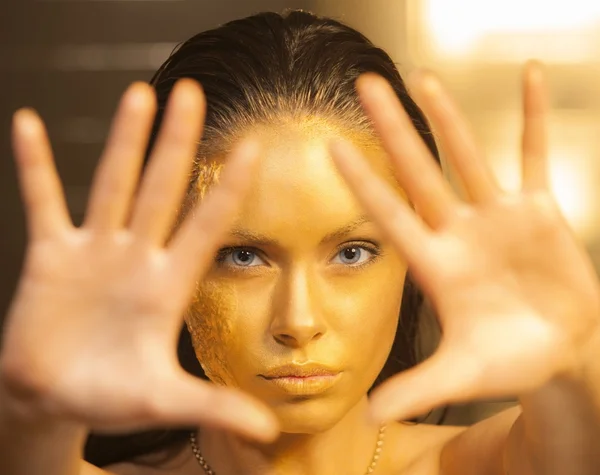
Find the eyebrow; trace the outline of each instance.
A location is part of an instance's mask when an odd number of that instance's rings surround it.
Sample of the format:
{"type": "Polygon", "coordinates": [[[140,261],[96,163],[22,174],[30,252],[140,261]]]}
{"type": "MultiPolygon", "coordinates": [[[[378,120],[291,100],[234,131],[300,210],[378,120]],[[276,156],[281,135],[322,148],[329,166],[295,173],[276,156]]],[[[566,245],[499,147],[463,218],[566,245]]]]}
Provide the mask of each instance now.
{"type": "MultiPolygon", "coordinates": [[[[271,238],[242,228],[233,228],[230,233],[230,235],[250,244],[258,246],[280,246],[277,240],[271,238]]],[[[353,221],[329,233],[321,240],[321,244],[326,243],[343,238],[364,224],[372,222],[367,215],[362,215],[353,221]]]]}
{"type": "Polygon", "coordinates": [[[252,232],[248,230],[241,228],[233,228],[230,233],[230,235],[240,239],[241,240],[257,246],[278,246],[278,242],[273,239],[257,233],[252,232]]]}
{"type": "Polygon", "coordinates": [[[357,219],[342,227],[328,234],[321,240],[321,244],[327,243],[336,240],[340,239],[346,236],[351,233],[364,224],[372,222],[367,215],[360,215],[357,219]]]}

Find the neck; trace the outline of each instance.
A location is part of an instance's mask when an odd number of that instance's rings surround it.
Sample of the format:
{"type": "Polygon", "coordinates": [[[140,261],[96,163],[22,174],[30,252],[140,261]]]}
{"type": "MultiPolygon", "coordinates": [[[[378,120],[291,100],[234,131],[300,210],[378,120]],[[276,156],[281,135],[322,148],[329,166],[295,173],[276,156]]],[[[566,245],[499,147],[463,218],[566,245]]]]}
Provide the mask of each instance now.
{"type": "Polygon", "coordinates": [[[337,475],[341,473],[352,475],[364,475],[371,463],[379,434],[379,428],[367,419],[367,398],[365,397],[336,424],[328,430],[314,434],[283,433],[275,443],[267,445],[260,445],[244,441],[230,434],[203,428],[199,444],[203,456],[217,475],[273,475],[306,475],[318,473],[320,475],[337,475]]]}

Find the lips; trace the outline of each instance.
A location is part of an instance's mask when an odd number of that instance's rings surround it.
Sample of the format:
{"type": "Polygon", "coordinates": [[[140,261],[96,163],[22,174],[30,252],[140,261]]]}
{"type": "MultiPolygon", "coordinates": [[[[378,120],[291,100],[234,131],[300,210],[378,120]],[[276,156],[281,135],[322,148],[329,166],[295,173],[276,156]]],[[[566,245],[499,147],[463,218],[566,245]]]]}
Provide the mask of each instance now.
{"type": "Polygon", "coordinates": [[[311,363],[309,364],[290,364],[271,369],[260,375],[259,376],[277,389],[289,394],[297,396],[311,396],[325,393],[335,385],[341,377],[342,372],[320,364],[311,363]]]}
{"type": "Polygon", "coordinates": [[[341,372],[320,364],[311,363],[307,364],[289,364],[271,369],[259,375],[266,379],[285,378],[305,378],[321,376],[323,377],[330,376],[334,376],[341,372]]]}

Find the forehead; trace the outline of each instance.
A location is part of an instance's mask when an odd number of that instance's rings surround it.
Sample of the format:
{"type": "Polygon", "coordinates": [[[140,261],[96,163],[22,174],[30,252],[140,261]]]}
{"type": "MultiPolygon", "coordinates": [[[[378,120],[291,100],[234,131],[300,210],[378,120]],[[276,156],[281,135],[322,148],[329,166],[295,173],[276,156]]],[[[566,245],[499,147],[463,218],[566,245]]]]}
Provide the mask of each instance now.
{"type": "Polygon", "coordinates": [[[307,123],[256,127],[250,133],[262,142],[262,156],[250,190],[244,202],[243,208],[236,221],[236,226],[262,233],[281,239],[283,235],[298,236],[302,233],[311,233],[316,238],[344,225],[362,215],[363,211],[334,165],[328,150],[329,141],[335,138],[343,138],[352,142],[359,148],[377,174],[387,182],[398,189],[388,160],[383,150],[372,142],[368,144],[358,133],[340,131],[326,124],[307,123]]]}

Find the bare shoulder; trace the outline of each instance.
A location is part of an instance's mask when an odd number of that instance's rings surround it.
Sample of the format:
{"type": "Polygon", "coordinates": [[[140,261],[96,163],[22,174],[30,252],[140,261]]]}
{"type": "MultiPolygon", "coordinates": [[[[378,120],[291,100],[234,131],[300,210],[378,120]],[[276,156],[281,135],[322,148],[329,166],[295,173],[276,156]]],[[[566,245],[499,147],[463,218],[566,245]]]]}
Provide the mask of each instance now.
{"type": "Polygon", "coordinates": [[[170,475],[174,471],[169,467],[153,467],[143,464],[139,464],[128,462],[111,465],[105,468],[110,471],[107,475],[170,475]]]}
{"type": "MultiPolygon", "coordinates": [[[[438,426],[425,424],[409,425],[398,423],[389,426],[387,432],[384,453],[386,472],[395,475],[470,475],[502,475],[502,458],[505,442],[511,428],[520,414],[520,406],[503,411],[470,427],[448,426],[438,426]]],[[[110,472],[91,472],[84,475],[165,475],[166,471],[129,463],[124,463],[106,467],[110,472]]]]}
{"type": "MultiPolygon", "coordinates": [[[[425,424],[411,425],[397,423],[389,426],[386,435],[386,454],[387,464],[390,472],[399,475],[437,475],[438,472],[424,471],[419,464],[419,460],[428,460],[430,464],[432,459],[437,448],[442,447],[451,440],[467,430],[467,427],[444,426],[437,426],[425,424]],[[405,470],[409,467],[410,471],[405,470]]],[[[111,465],[105,468],[111,472],[92,473],[88,475],[166,475],[164,470],[127,462],[111,465]]]]}
{"type": "Polygon", "coordinates": [[[504,446],[511,428],[521,412],[520,407],[515,407],[504,411],[469,427],[441,426],[421,425],[420,432],[414,432],[414,437],[423,437],[423,442],[418,443],[409,462],[396,466],[402,468],[395,473],[399,475],[475,475],[503,475],[503,467],[502,462],[504,446]]]}
{"type": "Polygon", "coordinates": [[[111,471],[106,475],[169,475],[178,467],[164,466],[153,467],[145,464],[140,464],[129,462],[121,463],[108,466],[106,469],[111,471]]]}
{"type": "Polygon", "coordinates": [[[187,473],[184,469],[186,464],[189,464],[191,457],[191,452],[182,451],[176,455],[165,459],[165,454],[161,452],[153,454],[143,459],[144,463],[128,462],[123,462],[107,466],[106,469],[110,472],[105,475],[169,475],[173,473],[187,473]]]}
{"type": "Polygon", "coordinates": [[[111,475],[148,475],[147,470],[144,474],[141,469],[138,465],[130,463],[120,463],[118,464],[111,465],[106,468],[111,471],[108,473],[111,475]]]}
{"type": "Polygon", "coordinates": [[[111,470],[110,467],[103,469],[95,466],[84,461],[81,470],[81,475],[117,475],[117,473],[111,470]]]}

